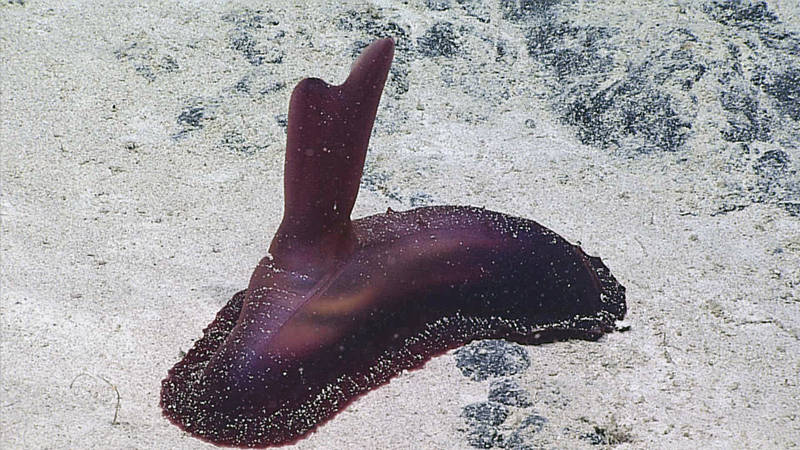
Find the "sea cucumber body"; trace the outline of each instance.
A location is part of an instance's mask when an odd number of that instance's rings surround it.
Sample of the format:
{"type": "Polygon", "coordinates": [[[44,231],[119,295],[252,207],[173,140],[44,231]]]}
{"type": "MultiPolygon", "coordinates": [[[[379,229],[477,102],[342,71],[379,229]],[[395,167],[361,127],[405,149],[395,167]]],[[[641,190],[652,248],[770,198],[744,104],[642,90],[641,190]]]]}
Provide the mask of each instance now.
{"type": "Polygon", "coordinates": [[[362,393],[384,383],[404,370],[417,368],[436,355],[479,338],[503,338],[527,344],[572,337],[593,339],[613,329],[614,322],[625,315],[624,290],[601,262],[538,223],[478,208],[439,206],[375,215],[351,222],[356,244],[349,256],[335,263],[329,271],[308,276],[281,269],[281,261],[265,259],[252,277],[249,289],[236,294],[205,331],[203,336],[163,382],[161,403],[168,418],[183,429],[217,444],[257,447],[284,444],[297,440],[334,415],[362,393]]]}

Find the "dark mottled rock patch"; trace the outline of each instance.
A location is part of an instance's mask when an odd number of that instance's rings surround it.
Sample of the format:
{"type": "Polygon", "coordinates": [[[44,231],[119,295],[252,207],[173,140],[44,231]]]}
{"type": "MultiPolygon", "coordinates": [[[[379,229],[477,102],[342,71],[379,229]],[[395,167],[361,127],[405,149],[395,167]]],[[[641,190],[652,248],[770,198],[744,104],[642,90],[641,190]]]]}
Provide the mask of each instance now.
{"type": "Polygon", "coordinates": [[[685,110],[679,112],[675,100],[663,86],[674,85],[686,90],[701,78],[706,70],[705,66],[694,62],[690,53],[683,49],[687,41],[697,40],[689,31],[677,30],[669,40],[670,46],[650,49],[653,54],[639,62],[630,62],[622,78],[612,72],[616,65],[615,55],[621,50],[612,43],[617,31],[606,27],[588,26],[580,27],[551,16],[548,20],[531,21],[526,28],[526,45],[529,56],[540,62],[543,69],[553,73],[555,79],[550,84],[552,103],[566,124],[574,126],[581,142],[605,148],[632,150],[639,153],[650,153],[656,151],[676,151],[682,148],[691,133],[691,113],[685,110]]]}
{"type": "Polygon", "coordinates": [[[391,89],[390,95],[396,98],[398,98],[407,93],[409,89],[408,70],[405,66],[398,65],[397,67],[393,66],[390,70],[388,78],[388,84],[390,85],[391,89]]]}
{"type": "Polygon", "coordinates": [[[480,340],[458,349],[455,353],[456,362],[463,375],[477,381],[485,380],[490,377],[494,377],[514,375],[527,369],[531,364],[526,350],[520,345],[502,340],[480,340]]]}
{"type": "MultiPolygon", "coordinates": [[[[554,439],[559,439],[562,446],[576,446],[582,444],[580,434],[587,434],[593,430],[595,423],[583,419],[573,427],[578,431],[572,431],[573,425],[554,427],[549,425],[549,419],[540,412],[532,409],[533,403],[530,396],[514,378],[505,378],[491,381],[487,401],[470,404],[463,408],[461,415],[466,418],[465,438],[471,446],[481,448],[529,449],[538,448],[550,448],[554,439]],[[523,419],[520,421],[511,419],[513,415],[523,419]]],[[[562,394],[558,386],[541,380],[536,385],[536,403],[550,411],[565,410],[570,404],[569,394],[562,394]]],[[[613,423],[607,428],[615,430],[624,430],[613,423]]]]}
{"type": "Polygon", "coordinates": [[[791,67],[784,71],[769,72],[767,68],[762,67],[760,72],[754,79],[755,83],[760,87],[778,103],[779,110],[795,121],[800,122],[800,66],[791,67]]]}
{"type": "Polygon", "coordinates": [[[532,402],[529,393],[522,388],[516,380],[507,379],[496,380],[491,382],[488,397],[488,401],[515,407],[527,407],[532,406],[532,402]]]}
{"type": "Polygon", "coordinates": [[[715,0],[704,6],[704,10],[715,20],[722,24],[735,26],[740,28],[749,29],[757,28],[761,26],[765,23],[776,22],[778,19],[776,15],[768,10],[767,2],[759,1],[755,2],[738,0],[715,0]]]}
{"type": "Polygon", "coordinates": [[[787,171],[789,168],[789,159],[787,154],[780,150],[770,150],[761,155],[754,166],[755,172],[765,179],[765,183],[778,180],[788,175],[787,171]]]}
{"type": "Polygon", "coordinates": [[[604,27],[577,27],[564,22],[555,22],[547,20],[532,26],[526,30],[526,45],[529,55],[543,62],[562,81],[582,75],[607,73],[614,68],[613,59],[610,50],[615,50],[608,41],[612,34],[611,30],[604,27]]]}
{"type": "Polygon", "coordinates": [[[757,35],[758,39],[744,41],[747,45],[757,52],[762,44],[773,50],[780,50],[792,55],[800,56],[800,35],[797,30],[789,31],[782,28],[781,22],[776,14],[769,10],[768,4],[762,0],[757,2],[737,0],[714,0],[704,5],[703,10],[711,19],[729,27],[734,30],[751,32],[757,35]]]}
{"type": "Polygon", "coordinates": [[[448,22],[437,22],[428,29],[422,36],[417,39],[417,44],[420,54],[426,57],[452,57],[459,53],[460,49],[459,36],[457,31],[452,23],[448,22]]]}
{"type": "Polygon", "coordinates": [[[769,29],[761,31],[760,36],[764,45],[773,50],[785,52],[787,55],[800,56],[800,33],[796,32],[788,32],[769,29]]]}
{"type": "Polygon", "coordinates": [[[722,77],[721,82],[723,89],[720,94],[720,104],[725,111],[727,126],[721,130],[722,138],[729,142],[738,142],[769,141],[771,132],[769,126],[772,118],[766,109],[761,106],[758,90],[749,83],[741,82],[742,78],[740,73],[731,72],[722,77]]]}
{"type": "Polygon", "coordinates": [[[523,22],[535,18],[540,18],[548,16],[551,12],[551,7],[559,3],[559,0],[500,0],[499,4],[502,16],[506,20],[517,22],[523,22]]]}
{"type": "Polygon", "coordinates": [[[756,188],[750,199],[757,203],[775,203],[784,209],[792,216],[800,216],[800,178],[791,158],[785,151],[778,149],[773,149],[765,152],[757,158],[753,165],[753,169],[757,177],[756,188]]]}
{"type": "Polygon", "coordinates": [[[195,99],[185,106],[178,115],[176,122],[181,127],[180,131],[173,135],[173,139],[179,139],[184,137],[189,133],[203,128],[208,121],[217,119],[217,112],[219,105],[219,101],[206,99],[195,99]]]}
{"type": "Polygon", "coordinates": [[[468,405],[462,409],[462,416],[465,417],[468,426],[467,433],[467,440],[470,445],[476,448],[483,448],[504,447],[504,437],[501,431],[497,427],[504,423],[510,413],[509,409],[503,405],[491,402],[481,402],[468,405]]]}
{"type": "Polygon", "coordinates": [[[249,63],[253,65],[260,65],[264,63],[282,63],[284,54],[279,48],[270,46],[260,45],[251,33],[242,29],[236,29],[229,32],[230,47],[235,50],[243,54],[249,63]]]}
{"type": "Polygon", "coordinates": [[[542,431],[548,421],[545,417],[537,414],[530,414],[515,428],[510,428],[505,424],[512,411],[509,408],[499,403],[489,401],[470,404],[464,407],[461,414],[467,421],[466,437],[469,445],[476,448],[496,448],[519,449],[533,448],[529,443],[529,437],[542,431]]]}
{"type": "Polygon", "coordinates": [[[264,145],[257,145],[246,140],[242,135],[235,131],[230,131],[223,136],[219,144],[220,147],[229,151],[235,153],[251,156],[268,147],[264,145]]]}
{"type": "Polygon", "coordinates": [[[673,107],[671,97],[666,93],[652,89],[651,84],[642,71],[587,96],[579,95],[569,103],[564,112],[564,121],[577,127],[578,136],[582,143],[596,145],[606,148],[613,147],[629,147],[640,153],[648,153],[656,151],[678,151],[687,140],[691,123],[680,118],[673,107]]]}
{"type": "Polygon", "coordinates": [[[508,64],[512,64],[516,61],[518,57],[518,53],[515,47],[510,44],[509,42],[503,39],[499,39],[492,42],[495,52],[495,56],[494,60],[498,63],[508,64]]]}
{"type": "Polygon", "coordinates": [[[253,96],[263,96],[275,93],[287,87],[287,85],[285,81],[275,79],[271,74],[256,70],[244,76],[234,85],[233,90],[236,92],[253,96]]]}
{"type": "Polygon", "coordinates": [[[467,441],[469,445],[475,448],[489,449],[491,448],[504,446],[504,436],[498,429],[487,424],[477,423],[469,426],[467,433],[467,441]]]}
{"type": "Polygon", "coordinates": [[[275,26],[279,25],[279,21],[273,17],[269,17],[273,14],[269,11],[261,10],[242,9],[240,10],[232,11],[222,16],[222,20],[238,27],[249,29],[261,29],[270,26],[275,26]]]}
{"type": "Polygon", "coordinates": [[[711,63],[719,90],[719,104],[724,112],[725,123],[720,129],[720,138],[728,144],[725,150],[732,156],[726,171],[726,184],[733,193],[722,200],[712,215],[725,214],[738,211],[753,203],[774,204],[796,217],[800,203],[800,178],[797,172],[798,149],[796,144],[800,135],[800,35],[795,31],[789,32],[766,2],[724,1],[712,1],[703,6],[703,10],[711,19],[724,26],[720,32],[726,39],[727,53],[723,60],[711,63]]]}
{"type": "Polygon", "coordinates": [[[445,11],[451,9],[451,0],[425,0],[424,5],[429,9],[435,11],[445,11]]]}
{"type": "Polygon", "coordinates": [[[627,443],[632,441],[632,437],[628,431],[616,428],[614,429],[609,429],[599,426],[594,426],[594,428],[591,432],[583,433],[578,437],[592,445],[599,446],[613,446],[627,443]]]}
{"type": "Polygon", "coordinates": [[[467,16],[476,19],[480,22],[485,23],[489,23],[491,20],[491,12],[488,5],[485,2],[489,0],[455,0],[463,10],[467,16]]]}
{"type": "Polygon", "coordinates": [[[534,432],[540,432],[548,422],[546,418],[537,414],[531,414],[525,419],[519,427],[518,430],[526,430],[534,432]]]}
{"type": "Polygon", "coordinates": [[[276,123],[285,131],[283,132],[287,132],[288,126],[288,114],[286,113],[282,113],[274,116],[276,123]]]}
{"type": "Polygon", "coordinates": [[[134,42],[124,47],[119,49],[114,52],[114,56],[119,60],[129,63],[138,74],[151,82],[155,81],[159,76],[179,70],[179,65],[175,57],[168,53],[164,53],[152,46],[139,42],[134,42]]]}
{"type": "Polygon", "coordinates": [[[530,445],[528,437],[540,432],[543,430],[548,421],[545,417],[537,414],[529,414],[523,421],[508,437],[505,443],[505,448],[509,449],[518,450],[540,448],[539,446],[530,445]]]}
{"type": "Polygon", "coordinates": [[[228,34],[229,44],[231,48],[242,54],[249,63],[256,66],[267,63],[272,64],[281,63],[285,55],[280,46],[280,41],[285,35],[285,31],[275,28],[280,22],[270,16],[268,11],[243,9],[239,11],[231,12],[222,17],[223,21],[231,23],[235,26],[228,34]],[[259,37],[266,39],[269,43],[264,45],[259,41],[259,37]]]}
{"type": "Polygon", "coordinates": [[[777,204],[782,207],[789,215],[796,217],[800,217],[800,201],[782,201],[777,204]]]}
{"type": "Polygon", "coordinates": [[[202,121],[206,115],[205,107],[201,106],[190,106],[181,111],[177,119],[177,122],[186,128],[195,129],[202,127],[202,121]]]}
{"type": "Polygon", "coordinates": [[[463,408],[462,416],[466,417],[469,422],[481,423],[496,426],[502,424],[508,417],[510,413],[509,409],[505,406],[499,403],[489,401],[470,404],[463,408]]]}

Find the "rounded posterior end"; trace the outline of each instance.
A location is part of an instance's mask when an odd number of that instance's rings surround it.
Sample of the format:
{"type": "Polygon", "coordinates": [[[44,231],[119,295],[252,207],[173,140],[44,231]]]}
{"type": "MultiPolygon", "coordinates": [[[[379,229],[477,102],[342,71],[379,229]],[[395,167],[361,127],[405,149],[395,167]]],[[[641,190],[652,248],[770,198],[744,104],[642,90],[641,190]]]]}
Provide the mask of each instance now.
{"type": "Polygon", "coordinates": [[[608,331],[614,331],[613,322],[623,320],[627,311],[625,296],[626,288],[619,283],[608,268],[599,257],[587,256],[592,269],[596,275],[601,287],[600,292],[600,302],[604,311],[609,317],[612,326],[608,331]]]}

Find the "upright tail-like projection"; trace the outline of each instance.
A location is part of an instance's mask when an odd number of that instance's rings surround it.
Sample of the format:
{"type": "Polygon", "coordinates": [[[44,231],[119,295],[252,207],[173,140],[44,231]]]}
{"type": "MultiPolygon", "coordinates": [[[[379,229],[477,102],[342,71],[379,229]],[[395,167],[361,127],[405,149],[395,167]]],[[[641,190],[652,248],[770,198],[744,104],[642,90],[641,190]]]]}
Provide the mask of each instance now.
{"type": "Polygon", "coordinates": [[[355,245],[350,216],[356,199],[370,136],[379,102],[392,60],[394,47],[391,38],[371,43],[353,65],[350,75],[343,84],[335,87],[317,78],[305,79],[296,86],[290,99],[284,181],[285,204],[283,221],[272,242],[270,253],[277,258],[322,261],[345,256],[355,245]]]}

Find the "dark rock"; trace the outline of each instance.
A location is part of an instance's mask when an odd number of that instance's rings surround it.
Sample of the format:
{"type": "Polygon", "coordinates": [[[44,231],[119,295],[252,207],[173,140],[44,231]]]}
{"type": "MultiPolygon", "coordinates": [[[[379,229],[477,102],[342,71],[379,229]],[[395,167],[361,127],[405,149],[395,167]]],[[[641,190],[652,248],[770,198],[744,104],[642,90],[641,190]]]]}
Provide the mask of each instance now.
{"type": "Polygon", "coordinates": [[[788,201],[784,202],[778,202],[778,205],[782,207],[786,210],[789,215],[796,217],[800,217],[800,202],[791,202],[788,201]]]}
{"type": "Polygon", "coordinates": [[[543,429],[545,424],[548,422],[546,418],[542,416],[536,414],[532,414],[527,417],[526,418],[519,427],[517,431],[525,430],[533,432],[539,432],[543,429]]]}
{"type": "Polygon", "coordinates": [[[288,114],[284,113],[280,114],[274,116],[275,119],[277,124],[286,131],[288,126],[288,114]]]}
{"type": "Polygon", "coordinates": [[[785,71],[774,73],[767,75],[761,75],[756,81],[766,93],[773,97],[777,102],[781,111],[796,121],[800,121],[800,67],[792,67],[785,71]]]}
{"type": "Polygon", "coordinates": [[[508,408],[501,404],[489,401],[470,404],[464,407],[462,412],[462,416],[466,417],[469,423],[480,423],[495,426],[502,424],[508,417],[510,413],[508,408]]]}
{"type": "Polygon", "coordinates": [[[231,48],[241,53],[249,63],[256,66],[266,63],[278,64],[283,61],[284,54],[276,42],[286,34],[280,30],[273,30],[268,40],[271,41],[271,45],[261,45],[258,41],[257,34],[263,38],[264,32],[279,24],[278,20],[267,18],[270,13],[262,10],[254,10],[245,9],[233,12],[223,15],[222,20],[235,25],[234,29],[230,31],[228,37],[231,48]]]}
{"type": "Polygon", "coordinates": [[[467,439],[470,445],[477,448],[485,448],[502,447],[504,442],[504,437],[497,427],[503,423],[508,418],[509,412],[508,408],[500,404],[492,402],[481,402],[468,405],[463,408],[462,415],[466,420],[469,427],[467,435],[467,439]]]}
{"type": "Polygon", "coordinates": [[[144,43],[134,42],[125,47],[117,50],[113,53],[118,60],[130,63],[136,72],[141,76],[151,82],[155,81],[159,75],[177,71],[180,67],[177,61],[171,54],[162,54],[155,48],[144,43]]]}
{"type": "Polygon", "coordinates": [[[175,139],[180,139],[184,137],[189,133],[203,128],[207,121],[216,119],[216,113],[219,105],[219,101],[214,99],[195,99],[188,105],[183,108],[179,114],[176,121],[181,126],[181,130],[172,136],[175,139]]]}
{"type": "Polygon", "coordinates": [[[450,0],[425,0],[425,6],[430,9],[436,11],[444,11],[450,9],[451,5],[450,0]]]}
{"type": "Polygon", "coordinates": [[[499,4],[502,15],[504,19],[516,22],[521,22],[535,18],[543,17],[549,14],[551,7],[559,3],[559,0],[500,0],[499,4]]]}
{"type": "Polygon", "coordinates": [[[467,16],[473,17],[483,23],[489,23],[490,21],[491,13],[488,5],[484,4],[484,0],[455,0],[465,12],[467,16]]]}
{"type": "Polygon", "coordinates": [[[265,147],[256,145],[245,140],[245,138],[236,132],[229,132],[224,135],[219,146],[232,152],[251,156],[264,149],[265,147]]]}
{"type": "Polygon", "coordinates": [[[460,46],[458,42],[458,37],[451,22],[437,22],[420,37],[416,40],[420,52],[423,56],[432,57],[442,56],[447,57],[451,57],[458,53],[460,46]]]}
{"type": "Polygon", "coordinates": [[[501,39],[494,42],[494,45],[496,54],[495,58],[495,62],[501,63],[512,64],[517,60],[517,53],[515,48],[506,41],[501,39]]]}
{"type": "Polygon", "coordinates": [[[587,442],[592,445],[600,445],[606,443],[606,439],[604,430],[599,431],[595,430],[595,431],[587,433],[582,434],[578,437],[583,440],[587,442]]]}
{"type": "Polygon", "coordinates": [[[179,66],[176,60],[170,55],[163,56],[159,65],[160,68],[167,72],[173,72],[179,69],[179,66]]]}
{"type": "Polygon", "coordinates": [[[754,167],[757,174],[763,177],[776,179],[785,176],[789,163],[788,155],[784,152],[780,150],[771,150],[765,152],[758,160],[754,167]]]}
{"type": "Polygon", "coordinates": [[[202,121],[205,117],[205,107],[201,106],[190,106],[182,110],[177,119],[177,122],[187,128],[196,129],[202,128],[202,121]]]}
{"type": "Polygon", "coordinates": [[[528,407],[532,405],[530,394],[521,387],[517,381],[509,379],[491,381],[488,397],[489,401],[511,406],[520,407],[528,407]]]}
{"type": "Polygon", "coordinates": [[[773,13],[769,11],[766,2],[762,1],[756,2],[737,0],[715,0],[704,7],[704,11],[719,23],[736,26],[742,28],[750,28],[762,23],[777,22],[777,16],[773,13]]]}
{"type": "Polygon", "coordinates": [[[469,445],[475,448],[488,449],[496,447],[504,447],[504,436],[495,428],[489,425],[480,423],[471,425],[467,433],[467,441],[469,445]]]}
{"type": "MultiPolygon", "coordinates": [[[[675,30],[667,44],[650,50],[653,54],[637,63],[629,65],[624,76],[611,73],[616,64],[614,56],[620,52],[613,42],[616,31],[608,28],[589,26],[578,27],[557,18],[547,20],[532,21],[526,32],[526,45],[529,55],[540,62],[543,69],[553,73],[557,81],[550,83],[552,103],[564,122],[575,127],[579,138],[583,143],[608,148],[622,148],[641,153],[660,151],[676,151],[682,148],[689,136],[693,110],[677,109],[677,103],[665,85],[674,85],[685,91],[693,86],[706,72],[706,66],[695,61],[692,54],[684,50],[685,44],[697,38],[687,30],[675,30]]],[[[679,104],[683,106],[689,103],[687,95],[679,104]]]]}
{"type": "Polygon", "coordinates": [[[274,18],[267,17],[272,14],[270,11],[260,10],[253,10],[245,8],[243,9],[231,12],[222,16],[222,20],[235,25],[240,28],[251,29],[261,29],[267,26],[275,26],[279,24],[279,21],[274,18]]]}
{"type": "Polygon", "coordinates": [[[399,65],[397,66],[393,66],[390,70],[388,79],[388,83],[391,94],[396,98],[398,98],[407,93],[409,89],[408,72],[407,67],[399,65]]]}
{"type": "Polygon", "coordinates": [[[230,47],[239,52],[246,58],[249,63],[256,66],[265,63],[277,64],[282,62],[284,56],[283,51],[278,48],[273,46],[269,47],[259,45],[252,33],[242,28],[236,28],[229,33],[230,47]]]}
{"type": "Polygon", "coordinates": [[[610,430],[600,426],[595,426],[592,432],[585,433],[580,435],[579,438],[593,445],[598,445],[613,446],[629,442],[633,439],[627,431],[615,428],[610,430]]]}
{"type": "Polygon", "coordinates": [[[493,377],[513,375],[527,369],[531,364],[526,350],[519,345],[502,340],[483,340],[474,342],[457,350],[455,354],[457,365],[463,375],[477,381],[482,381],[489,377],[493,377]]]}
{"type": "Polygon", "coordinates": [[[755,203],[772,203],[784,209],[792,216],[800,216],[800,180],[789,154],[781,149],[771,149],[764,152],[753,164],[753,170],[757,178],[755,188],[751,191],[750,200],[755,203]]]}
{"type": "Polygon", "coordinates": [[[607,148],[611,146],[634,146],[637,152],[648,153],[655,151],[677,151],[682,147],[688,137],[688,131],[691,127],[691,123],[682,119],[672,107],[671,96],[652,87],[646,78],[632,73],[629,77],[588,96],[578,96],[565,110],[564,122],[577,127],[578,135],[582,143],[597,145],[607,148]]]}
{"type": "Polygon", "coordinates": [[[254,71],[243,77],[234,85],[234,90],[240,93],[254,95],[266,95],[274,93],[286,87],[286,83],[275,79],[270,73],[266,73],[256,68],[254,71]]]}
{"type": "Polygon", "coordinates": [[[720,104],[726,112],[729,126],[721,132],[724,139],[730,142],[739,142],[768,141],[770,137],[769,123],[771,118],[765,109],[760,107],[756,90],[750,86],[746,86],[734,84],[720,93],[720,104]]]}
{"type": "Polygon", "coordinates": [[[548,420],[544,417],[536,414],[532,414],[527,417],[514,432],[511,433],[508,437],[505,444],[505,448],[517,450],[530,449],[534,448],[533,446],[526,444],[525,436],[528,436],[542,431],[548,420]]]}

